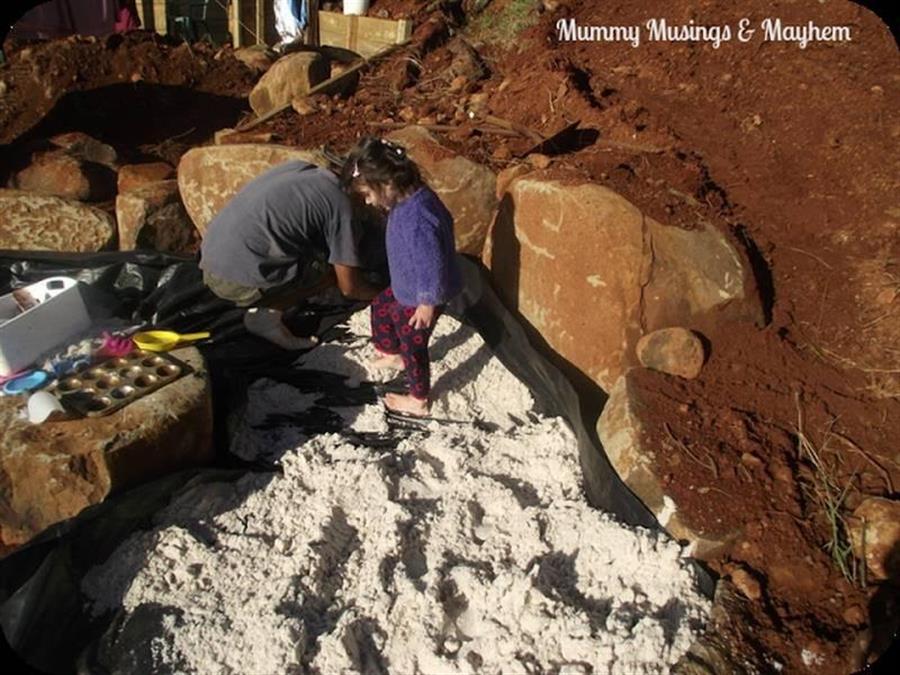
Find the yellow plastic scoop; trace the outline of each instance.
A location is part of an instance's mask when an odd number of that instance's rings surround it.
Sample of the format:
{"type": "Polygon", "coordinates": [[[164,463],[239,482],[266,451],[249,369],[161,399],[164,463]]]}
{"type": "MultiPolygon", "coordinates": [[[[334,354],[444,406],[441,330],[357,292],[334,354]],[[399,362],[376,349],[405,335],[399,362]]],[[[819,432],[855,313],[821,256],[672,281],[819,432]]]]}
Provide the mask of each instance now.
{"type": "Polygon", "coordinates": [[[168,351],[183,343],[191,342],[211,337],[209,332],[202,332],[186,334],[180,334],[174,331],[156,330],[137,332],[133,337],[134,343],[142,350],[157,352],[168,351]]]}

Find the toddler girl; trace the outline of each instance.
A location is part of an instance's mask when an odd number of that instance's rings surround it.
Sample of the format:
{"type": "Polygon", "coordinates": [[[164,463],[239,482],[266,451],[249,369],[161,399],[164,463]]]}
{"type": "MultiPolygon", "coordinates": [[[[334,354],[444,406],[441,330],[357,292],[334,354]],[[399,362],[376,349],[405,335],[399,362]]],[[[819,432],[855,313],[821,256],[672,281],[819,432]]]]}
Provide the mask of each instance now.
{"type": "Polygon", "coordinates": [[[387,394],[384,403],[389,410],[423,416],[429,412],[430,368],[428,344],[433,328],[445,304],[461,290],[461,276],[456,259],[452,216],[438,197],[423,181],[416,165],[401,146],[375,138],[365,138],[352,152],[344,168],[344,184],[361,194],[367,203],[388,212],[386,245],[391,285],[374,299],[371,308],[373,342],[380,356],[375,362],[376,367],[405,369],[409,390],[409,395],[387,394]]]}

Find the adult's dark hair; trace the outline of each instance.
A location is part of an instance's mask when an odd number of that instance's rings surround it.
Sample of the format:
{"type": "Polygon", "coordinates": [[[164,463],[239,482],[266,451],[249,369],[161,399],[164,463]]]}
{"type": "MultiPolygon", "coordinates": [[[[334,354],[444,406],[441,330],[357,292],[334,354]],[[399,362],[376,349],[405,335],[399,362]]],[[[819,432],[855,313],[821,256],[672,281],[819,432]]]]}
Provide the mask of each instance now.
{"type": "Polygon", "coordinates": [[[416,164],[408,156],[405,149],[400,145],[374,137],[364,137],[350,154],[342,169],[341,180],[346,189],[350,189],[362,182],[376,189],[381,189],[388,185],[393,185],[399,192],[406,192],[419,186],[422,182],[421,174],[416,164]]]}

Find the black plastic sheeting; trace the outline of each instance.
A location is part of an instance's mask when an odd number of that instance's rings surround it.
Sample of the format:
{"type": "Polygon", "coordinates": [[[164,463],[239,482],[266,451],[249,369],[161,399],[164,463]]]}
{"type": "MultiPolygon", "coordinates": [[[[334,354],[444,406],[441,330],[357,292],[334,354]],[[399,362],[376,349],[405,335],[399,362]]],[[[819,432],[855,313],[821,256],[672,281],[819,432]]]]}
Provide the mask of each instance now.
{"type": "MultiPolygon", "coordinates": [[[[0,563],[0,620],[6,640],[20,658],[43,673],[151,672],[152,658],[147,645],[136,644],[128,637],[157,624],[168,609],[147,607],[131,616],[88,617],[79,581],[90,568],[102,562],[130,533],[150,527],[153,514],[165,506],[176,493],[198,483],[233,481],[251,471],[278,472],[277,466],[243,462],[228,454],[225,422],[230,412],[245,406],[247,387],[261,376],[323,394],[312,411],[266,423],[298,425],[310,433],[337,431],[346,434],[340,418],[328,408],[374,402],[383,390],[401,387],[399,379],[386,385],[346,386],[340,375],[288,367],[298,356],[247,334],[241,323],[242,311],[212,295],[204,286],[195,259],[149,252],[80,254],[0,251],[0,294],[53,275],[69,275],[84,283],[93,304],[122,319],[181,331],[210,330],[212,339],[197,345],[204,354],[212,383],[218,456],[217,467],[180,472],[116,495],[53,527],[0,563]]],[[[465,289],[447,311],[476,329],[503,364],[530,387],[540,413],[565,417],[578,439],[585,491],[591,504],[634,526],[659,527],[651,512],[624,485],[582,421],[579,399],[569,381],[530,345],[524,330],[494,293],[480,264],[462,257],[465,289]]],[[[315,332],[325,340],[344,340],[342,321],[365,304],[347,302],[334,305],[300,304],[285,320],[299,334],[315,332]]],[[[387,462],[398,442],[419,427],[394,418],[388,434],[357,434],[349,440],[379,452],[387,462]]],[[[714,584],[704,569],[697,567],[703,590],[711,596],[714,584]]]]}

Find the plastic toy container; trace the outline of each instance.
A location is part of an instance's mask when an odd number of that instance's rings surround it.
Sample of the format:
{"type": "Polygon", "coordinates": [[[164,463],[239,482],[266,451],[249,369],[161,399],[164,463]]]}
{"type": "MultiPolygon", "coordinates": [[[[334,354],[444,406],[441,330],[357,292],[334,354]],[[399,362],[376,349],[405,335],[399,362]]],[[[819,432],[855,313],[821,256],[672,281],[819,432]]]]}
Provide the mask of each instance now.
{"type": "Polygon", "coordinates": [[[365,15],[369,8],[370,0],[343,0],[343,15],[365,15]]]}
{"type": "Polygon", "coordinates": [[[68,342],[89,328],[91,321],[77,281],[69,277],[58,276],[45,279],[0,297],[0,375],[5,376],[15,373],[31,365],[46,353],[68,342]]]}

